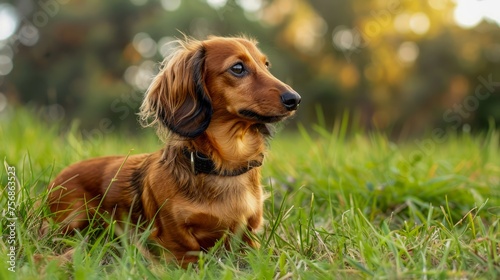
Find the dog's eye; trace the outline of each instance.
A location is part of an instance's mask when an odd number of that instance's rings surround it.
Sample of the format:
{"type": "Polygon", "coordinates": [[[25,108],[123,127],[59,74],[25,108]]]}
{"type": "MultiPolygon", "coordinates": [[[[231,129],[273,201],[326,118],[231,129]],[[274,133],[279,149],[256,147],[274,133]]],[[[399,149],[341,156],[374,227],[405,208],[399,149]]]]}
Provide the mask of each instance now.
{"type": "Polygon", "coordinates": [[[271,66],[270,62],[266,61],[265,64],[265,65],[268,70],[271,66]]]}
{"type": "Polygon", "coordinates": [[[238,63],[234,65],[230,68],[231,73],[236,76],[240,77],[244,75],[246,72],[245,68],[242,63],[238,63]]]}

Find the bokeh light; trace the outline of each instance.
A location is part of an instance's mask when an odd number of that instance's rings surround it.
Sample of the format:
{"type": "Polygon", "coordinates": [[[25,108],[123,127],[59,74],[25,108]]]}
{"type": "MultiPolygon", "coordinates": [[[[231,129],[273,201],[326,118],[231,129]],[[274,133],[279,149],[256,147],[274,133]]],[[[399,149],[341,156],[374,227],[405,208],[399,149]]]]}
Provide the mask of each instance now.
{"type": "Polygon", "coordinates": [[[245,10],[245,11],[250,12],[255,12],[262,8],[262,1],[260,0],[237,0],[237,4],[245,10]]]}
{"type": "Polygon", "coordinates": [[[12,5],[3,3],[1,4],[0,5],[0,42],[1,40],[5,40],[7,39],[14,34],[17,29],[18,25],[18,19],[17,14],[15,9],[12,5]]]}
{"type": "Polygon", "coordinates": [[[167,11],[173,11],[177,10],[180,6],[181,2],[181,0],[161,0],[161,4],[163,8],[167,11]]]}
{"type": "Polygon", "coordinates": [[[0,93],[0,112],[4,111],[7,107],[8,103],[6,96],[1,92],[0,93]]]}
{"type": "Polygon", "coordinates": [[[225,6],[227,2],[227,0],[207,0],[207,2],[211,7],[215,9],[219,9],[225,6]]]}
{"type": "Polygon", "coordinates": [[[3,55],[8,57],[12,59],[14,56],[14,52],[10,46],[8,45],[1,46],[0,44],[0,55],[3,55]]]}
{"type": "Polygon", "coordinates": [[[496,0],[484,0],[480,1],[472,0],[456,0],[456,6],[454,12],[454,19],[457,25],[463,28],[469,29],[475,27],[484,20],[492,21],[499,25],[500,25],[500,1],[496,0]]]}
{"type": "Polygon", "coordinates": [[[405,42],[404,42],[399,46],[397,54],[400,61],[407,64],[413,63],[418,57],[419,53],[419,49],[417,44],[413,42],[409,41],[405,42]]]}
{"type": "Polygon", "coordinates": [[[18,40],[24,45],[30,47],[35,45],[38,41],[40,37],[40,35],[38,29],[34,26],[30,24],[25,24],[20,28],[18,36],[18,40]]]}
{"type": "Polygon", "coordinates": [[[412,31],[417,34],[420,35],[427,33],[430,27],[430,21],[428,17],[425,13],[420,12],[412,15],[409,22],[409,26],[412,31]]]}
{"type": "Polygon", "coordinates": [[[359,35],[354,33],[352,30],[345,26],[341,26],[334,30],[333,35],[333,43],[335,47],[341,50],[350,50],[355,49],[359,46],[360,42],[360,40],[359,35]]]}
{"type": "Polygon", "coordinates": [[[0,76],[4,76],[9,74],[13,68],[13,64],[12,60],[9,56],[5,55],[0,55],[0,76]]]}
{"type": "Polygon", "coordinates": [[[155,55],[157,50],[157,44],[147,33],[141,32],[135,35],[132,42],[134,47],[143,57],[148,58],[149,58],[155,55]]]}
{"type": "Polygon", "coordinates": [[[127,68],[124,74],[124,80],[129,84],[139,90],[144,91],[148,88],[151,81],[157,71],[158,67],[157,63],[150,60],[145,60],[138,66],[134,65],[127,68]]]}
{"type": "Polygon", "coordinates": [[[158,51],[163,58],[165,58],[167,57],[175,50],[176,46],[175,42],[176,40],[175,38],[170,36],[168,36],[161,38],[158,42],[158,51]]]}

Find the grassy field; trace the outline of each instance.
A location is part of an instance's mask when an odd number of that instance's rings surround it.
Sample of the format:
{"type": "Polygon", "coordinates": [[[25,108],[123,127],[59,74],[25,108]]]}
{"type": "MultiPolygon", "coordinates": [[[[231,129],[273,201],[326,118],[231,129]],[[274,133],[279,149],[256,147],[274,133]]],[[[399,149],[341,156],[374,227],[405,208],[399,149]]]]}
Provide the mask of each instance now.
{"type": "Polygon", "coordinates": [[[492,128],[487,134],[473,136],[451,131],[440,145],[431,137],[407,144],[394,144],[378,133],[346,135],[344,125],[340,124],[330,129],[321,126],[299,127],[298,133],[280,132],[273,141],[263,169],[263,184],[270,197],[265,204],[266,225],[259,238],[262,245],[259,250],[228,250],[216,248],[202,256],[197,266],[184,269],[151,258],[135,245],[147,242],[144,233],[131,236],[114,233],[114,227],[68,237],[57,235],[54,231],[43,237],[38,234],[43,218],[49,213],[43,204],[48,182],[66,165],[79,160],[102,155],[150,152],[162,147],[151,129],[137,129],[136,138],[113,133],[89,141],[83,140],[76,121],[71,127],[49,126],[38,121],[36,117],[22,109],[0,119],[0,157],[5,166],[0,171],[2,216],[0,250],[0,279],[165,279],[424,279],[500,279],[500,166],[499,133],[492,128]],[[75,248],[74,258],[63,266],[51,257],[69,247],[75,248]],[[8,186],[15,186],[16,191],[10,194],[8,186]],[[9,198],[16,202],[8,209],[9,198]],[[12,251],[16,255],[10,263],[12,251]],[[8,219],[16,217],[15,223],[8,219]]]}

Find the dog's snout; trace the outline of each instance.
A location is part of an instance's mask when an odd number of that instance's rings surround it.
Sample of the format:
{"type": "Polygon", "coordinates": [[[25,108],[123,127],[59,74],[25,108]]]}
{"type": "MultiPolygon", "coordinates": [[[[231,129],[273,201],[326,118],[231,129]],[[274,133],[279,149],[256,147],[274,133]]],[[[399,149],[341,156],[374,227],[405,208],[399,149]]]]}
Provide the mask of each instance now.
{"type": "Polygon", "coordinates": [[[301,101],[301,96],[298,94],[294,92],[286,92],[281,95],[281,101],[282,103],[288,111],[292,111],[297,109],[301,101]]]}

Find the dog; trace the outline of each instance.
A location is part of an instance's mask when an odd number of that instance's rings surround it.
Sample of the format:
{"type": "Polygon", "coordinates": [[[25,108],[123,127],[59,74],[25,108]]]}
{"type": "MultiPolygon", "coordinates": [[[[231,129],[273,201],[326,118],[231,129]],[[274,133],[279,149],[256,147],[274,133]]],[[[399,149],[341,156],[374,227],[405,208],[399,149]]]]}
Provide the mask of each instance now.
{"type": "Polygon", "coordinates": [[[164,60],[160,70],[147,90],[138,115],[144,127],[153,126],[165,144],[164,148],[154,153],[128,156],[110,156],[86,160],[69,166],[58,174],[49,186],[48,204],[56,222],[65,234],[86,228],[92,220],[101,215],[110,215],[114,220],[136,224],[147,222],[152,226],[150,239],[166,249],[181,266],[198,261],[198,252],[207,250],[229,235],[236,234],[249,246],[254,248],[259,246],[253,235],[261,227],[263,220],[263,190],[260,184],[260,172],[273,124],[292,116],[301,103],[301,96],[289,86],[276,78],[269,71],[270,64],[267,57],[258,49],[256,41],[243,37],[210,37],[205,40],[187,38],[178,41],[178,48],[164,60]]]}

